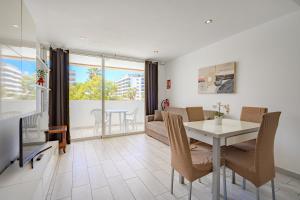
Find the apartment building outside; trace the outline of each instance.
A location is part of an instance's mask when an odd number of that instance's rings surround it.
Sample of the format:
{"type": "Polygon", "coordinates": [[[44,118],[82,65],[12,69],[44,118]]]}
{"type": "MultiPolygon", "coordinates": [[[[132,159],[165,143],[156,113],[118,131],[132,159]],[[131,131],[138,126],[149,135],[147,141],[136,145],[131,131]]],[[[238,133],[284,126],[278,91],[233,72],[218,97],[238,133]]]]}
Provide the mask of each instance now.
{"type": "Polygon", "coordinates": [[[123,77],[115,82],[117,85],[117,96],[127,97],[129,91],[132,90],[136,91],[135,92],[135,95],[134,100],[142,100],[144,97],[144,76],[140,74],[127,74],[127,75],[123,77]]]}
{"type": "Polygon", "coordinates": [[[5,93],[6,98],[9,98],[9,96],[14,95],[21,95],[23,94],[22,81],[22,75],[21,71],[12,65],[4,63],[0,63],[0,73],[1,91],[4,91],[5,93]]]}

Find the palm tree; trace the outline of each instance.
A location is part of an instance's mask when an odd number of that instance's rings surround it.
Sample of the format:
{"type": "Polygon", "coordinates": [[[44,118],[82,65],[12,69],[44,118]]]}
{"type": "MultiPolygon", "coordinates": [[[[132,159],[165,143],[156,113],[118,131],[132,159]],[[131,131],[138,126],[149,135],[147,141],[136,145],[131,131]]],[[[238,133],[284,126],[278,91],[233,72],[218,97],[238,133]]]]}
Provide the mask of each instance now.
{"type": "Polygon", "coordinates": [[[135,88],[129,88],[127,91],[126,95],[125,93],[125,97],[126,97],[130,100],[134,100],[136,96],[137,89],[135,88]]]}
{"type": "Polygon", "coordinates": [[[102,70],[99,68],[90,68],[88,70],[90,80],[91,79],[93,78],[91,77],[98,76],[102,76],[102,70]]]}

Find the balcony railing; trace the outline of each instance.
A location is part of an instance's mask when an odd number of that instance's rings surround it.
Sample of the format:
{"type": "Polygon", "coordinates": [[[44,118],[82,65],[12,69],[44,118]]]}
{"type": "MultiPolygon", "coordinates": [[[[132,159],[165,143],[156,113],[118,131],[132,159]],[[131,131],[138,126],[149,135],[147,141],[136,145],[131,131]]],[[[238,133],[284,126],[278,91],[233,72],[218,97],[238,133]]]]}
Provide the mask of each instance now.
{"type": "Polygon", "coordinates": [[[105,133],[102,133],[102,125],[101,120],[102,115],[96,119],[96,115],[92,114],[92,110],[98,109],[97,110],[101,109],[102,104],[102,100],[70,100],[70,116],[71,138],[73,139],[105,135],[120,134],[135,132],[144,131],[144,100],[105,100],[105,110],[109,111],[116,111],[111,114],[111,124],[109,121],[110,116],[106,111],[105,120],[104,118],[105,133]],[[124,112],[126,114],[127,122],[124,121],[124,112]],[[133,116],[134,111],[136,111],[136,116],[133,116]],[[100,124],[96,121],[100,119],[100,124]]]}

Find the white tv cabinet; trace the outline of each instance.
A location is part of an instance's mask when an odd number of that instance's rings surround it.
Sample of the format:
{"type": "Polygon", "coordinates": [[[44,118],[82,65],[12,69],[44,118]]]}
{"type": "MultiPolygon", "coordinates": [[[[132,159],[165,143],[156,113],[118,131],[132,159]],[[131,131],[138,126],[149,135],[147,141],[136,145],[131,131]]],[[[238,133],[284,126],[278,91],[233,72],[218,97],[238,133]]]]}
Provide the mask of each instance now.
{"type": "Polygon", "coordinates": [[[45,144],[45,148],[52,146],[51,148],[41,153],[43,156],[41,160],[37,162],[37,156],[34,160],[34,168],[32,169],[30,163],[26,164],[23,168],[20,168],[17,160],[3,172],[0,176],[0,199],[7,200],[41,200],[46,199],[49,189],[51,180],[53,176],[57,163],[59,155],[58,141],[52,141],[45,144]]]}

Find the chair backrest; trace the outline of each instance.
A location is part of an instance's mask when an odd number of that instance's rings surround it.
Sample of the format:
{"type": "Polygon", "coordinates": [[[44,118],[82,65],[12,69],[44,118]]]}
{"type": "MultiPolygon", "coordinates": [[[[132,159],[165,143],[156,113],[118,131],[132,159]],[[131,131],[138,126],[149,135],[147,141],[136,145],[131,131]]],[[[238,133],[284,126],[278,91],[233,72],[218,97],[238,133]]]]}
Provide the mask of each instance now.
{"type": "Polygon", "coordinates": [[[205,119],[204,116],[204,112],[202,107],[187,107],[186,110],[187,111],[188,119],[190,122],[197,121],[203,121],[205,119]]]}
{"type": "Polygon", "coordinates": [[[262,116],[262,120],[257,139],[256,143],[255,162],[255,169],[258,177],[258,181],[262,184],[265,183],[275,177],[274,154],[274,146],[275,136],[281,112],[273,112],[271,113],[267,113],[262,116]]]}
{"type": "Polygon", "coordinates": [[[183,121],[184,122],[188,122],[188,117],[187,113],[186,108],[174,107],[168,107],[164,110],[167,112],[168,112],[180,115],[181,117],[182,115],[183,121]]]}
{"type": "Polygon", "coordinates": [[[249,107],[243,106],[242,109],[240,119],[242,121],[246,121],[250,122],[259,123],[262,121],[262,116],[266,113],[268,112],[268,108],[262,107],[249,107]]]}
{"type": "Polygon", "coordinates": [[[94,109],[92,110],[91,110],[90,114],[93,115],[95,119],[95,123],[101,123],[102,119],[102,109],[94,109]]]}
{"type": "Polygon", "coordinates": [[[182,175],[185,177],[189,177],[191,172],[192,172],[192,161],[189,144],[188,140],[183,123],[183,121],[182,116],[172,113],[168,112],[164,112],[163,114],[164,118],[164,122],[166,126],[170,145],[171,151],[171,163],[172,167],[182,175]]]}

